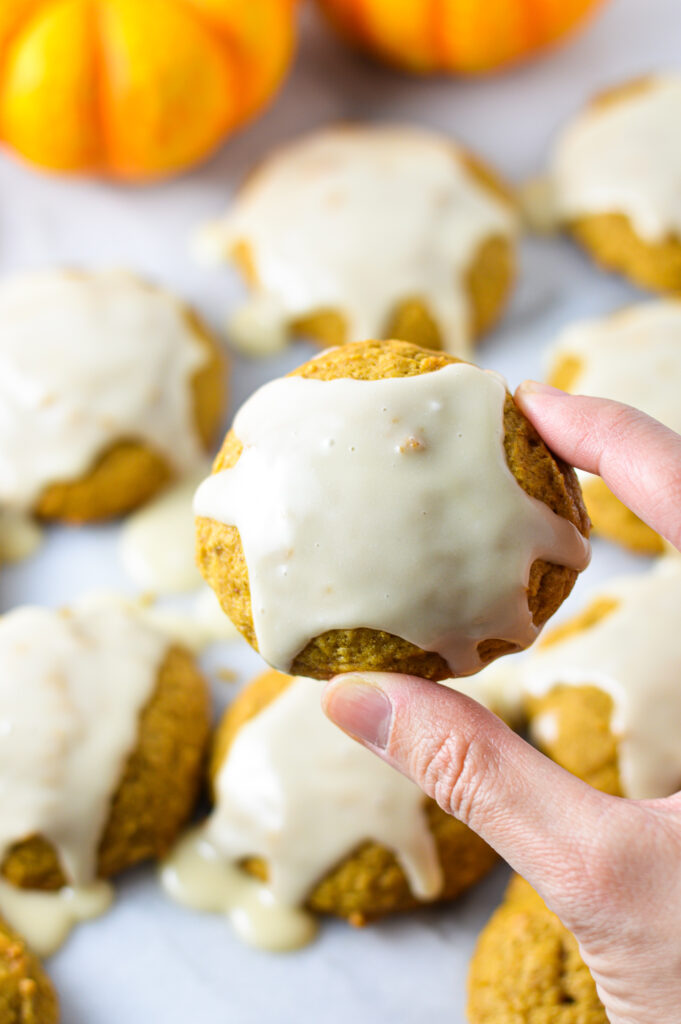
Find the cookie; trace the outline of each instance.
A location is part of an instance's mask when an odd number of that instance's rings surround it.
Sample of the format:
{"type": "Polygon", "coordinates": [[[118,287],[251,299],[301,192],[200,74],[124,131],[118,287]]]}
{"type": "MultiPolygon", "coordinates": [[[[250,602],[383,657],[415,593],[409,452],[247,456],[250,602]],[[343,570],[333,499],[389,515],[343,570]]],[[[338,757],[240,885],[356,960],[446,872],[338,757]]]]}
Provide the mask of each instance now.
{"type": "Polygon", "coordinates": [[[607,1016],[597,994],[595,983],[579,952],[577,941],[525,880],[515,875],[508,888],[504,900],[479,937],[469,970],[467,1015],[470,1024],[563,1024],[607,1024],[607,1016]]]}
{"type": "Polygon", "coordinates": [[[446,137],[413,126],[345,126],[318,131],[277,151],[249,177],[224,217],[201,231],[199,249],[209,261],[229,261],[239,268],[255,298],[236,314],[232,328],[233,341],[256,354],[281,346],[289,334],[301,334],[328,346],[368,337],[391,337],[466,355],[473,341],[496,321],[506,303],[515,272],[516,215],[509,190],[487,166],[446,137]]]}
{"type": "MultiPolygon", "coordinates": [[[[56,893],[67,885],[83,891],[145,859],[162,857],[194,808],[210,726],[210,704],[207,686],[191,656],[148,622],[141,611],[116,602],[91,599],[63,611],[26,606],[0,617],[0,702],[3,720],[11,724],[3,745],[1,778],[12,779],[0,803],[0,871],[12,887],[56,893]]],[[[0,888],[0,910],[27,935],[29,930],[13,919],[4,902],[9,890],[0,888]]],[[[18,896],[9,901],[22,909],[18,896]]]]}
{"type": "Polygon", "coordinates": [[[121,271],[79,273],[56,271],[8,277],[0,286],[0,316],[4,325],[0,345],[0,404],[4,411],[0,427],[0,506],[50,520],[89,522],[125,514],[154,495],[174,477],[196,468],[214,438],[224,406],[223,360],[216,342],[192,312],[167,293],[121,271]]]}
{"type": "Polygon", "coordinates": [[[334,348],[257,392],[240,411],[207,480],[197,493],[197,565],[237,628],[273,668],[320,679],[348,670],[403,671],[436,680],[472,673],[499,655],[528,646],[571,589],[578,573],[588,562],[588,522],[574,472],[556,460],[514,403],[501,378],[446,355],[397,341],[368,341],[334,348]]]}
{"type": "Polygon", "coordinates": [[[660,292],[681,292],[681,196],[677,185],[681,171],[681,146],[676,129],[681,113],[681,75],[654,75],[627,83],[600,95],[566,127],[557,140],[550,170],[557,216],[582,246],[603,266],[622,273],[641,286],[660,292]]]}

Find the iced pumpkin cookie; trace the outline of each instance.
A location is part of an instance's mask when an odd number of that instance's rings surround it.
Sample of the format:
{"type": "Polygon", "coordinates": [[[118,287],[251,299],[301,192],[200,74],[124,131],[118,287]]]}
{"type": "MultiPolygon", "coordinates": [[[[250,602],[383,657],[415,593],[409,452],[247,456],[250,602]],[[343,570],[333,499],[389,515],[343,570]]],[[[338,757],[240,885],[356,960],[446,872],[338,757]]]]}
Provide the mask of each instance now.
{"type": "MultiPolygon", "coordinates": [[[[654,417],[676,432],[681,432],[681,301],[669,299],[638,304],[603,318],[574,325],[563,332],[551,352],[549,370],[549,383],[569,392],[607,398],[631,405],[654,417]]],[[[609,539],[646,554],[661,554],[664,550],[664,540],[617,499],[599,477],[578,471],[586,504],[595,530],[609,539]]]]}
{"type": "Polygon", "coordinates": [[[232,326],[233,340],[254,351],[269,351],[284,343],[288,333],[306,334],[327,347],[364,337],[393,337],[464,355],[473,339],[494,323],[505,304],[514,277],[516,217],[510,194],[489,169],[445,136],[408,126],[378,127],[347,126],[319,131],[278,151],[251,175],[226,215],[200,233],[200,249],[210,261],[230,260],[241,270],[255,298],[237,314],[232,326]]]}
{"type": "Polygon", "coordinates": [[[0,286],[0,409],[0,506],[45,518],[80,522],[109,518],[126,512],[146,501],[173,477],[196,467],[217,432],[224,401],[223,361],[216,343],[193,313],[168,294],[123,272],[83,273],[56,271],[7,278],[0,286]]]}
{"type": "Polygon", "coordinates": [[[598,591],[582,613],[546,635],[519,669],[533,741],[556,762],[603,791],[636,799],[666,797],[681,787],[681,701],[678,682],[681,675],[681,640],[677,620],[681,605],[681,559],[671,555],[646,574],[612,580],[598,591]]]}
{"type": "Polygon", "coordinates": [[[471,1024],[608,1024],[606,1013],[599,999],[594,981],[579,952],[577,941],[525,880],[517,876],[511,881],[502,904],[492,917],[480,936],[470,966],[468,986],[468,1019],[471,1024]]]}
{"type": "Polygon", "coordinates": [[[668,75],[643,78],[598,96],[564,131],[558,141],[553,158],[551,175],[557,216],[598,263],[625,274],[640,285],[658,291],[681,292],[681,142],[677,128],[681,114],[681,75],[668,75]]]}
{"type": "Polygon", "coordinates": [[[402,671],[437,680],[473,673],[496,656],[528,646],[570,591],[578,573],[588,563],[588,522],[574,472],[553,457],[511,398],[501,377],[454,358],[400,341],[368,341],[338,347],[301,366],[293,374],[265,385],[242,407],[209,476],[196,493],[197,562],[233,623],[273,668],[320,679],[351,670],[402,671]]]}
{"type": "Polygon", "coordinates": [[[18,608],[0,618],[0,719],[4,725],[0,755],[0,913],[25,936],[38,954],[52,951],[65,936],[71,923],[102,911],[110,903],[111,891],[103,880],[144,859],[163,856],[191,812],[198,789],[210,723],[209,693],[192,657],[147,622],[140,612],[108,600],[89,600],[62,612],[35,607],[18,608]]]}
{"type": "Polygon", "coordinates": [[[59,1017],[57,997],[51,982],[37,958],[27,946],[24,940],[0,919],[0,1024],[57,1024],[59,1017]]]}
{"type": "MultiPolygon", "coordinates": [[[[314,679],[292,678],[270,670],[247,687],[228,710],[217,731],[211,770],[215,808],[196,839],[212,848],[212,858],[240,867],[263,882],[275,904],[343,917],[356,924],[438,900],[452,900],[488,872],[498,857],[481,839],[423,795],[418,788],[332,725],[321,710],[319,685],[314,679]]],[[[201,866],[199,861],[182,878],[186,903],[201,889],[201,866]]],[[[217,886],[213,910],[225,909],[222,894],[217,886]]]]}

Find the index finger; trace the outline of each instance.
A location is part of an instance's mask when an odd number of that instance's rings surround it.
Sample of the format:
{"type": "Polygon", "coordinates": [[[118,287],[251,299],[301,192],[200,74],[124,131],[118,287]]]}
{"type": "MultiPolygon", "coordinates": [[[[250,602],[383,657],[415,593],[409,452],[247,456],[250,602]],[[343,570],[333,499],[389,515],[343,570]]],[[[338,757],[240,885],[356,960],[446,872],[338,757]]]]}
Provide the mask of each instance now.
{"type": "Polygon", "coordinates": [[[629,406],[604,399],[571,395],[546,385],[526,380],[516,391],[516,401],[549,446],[560,458],[581,469],[600,475],[613,494],[649,525],[677,548],[681,548],[681,436],[663,426],[660,422],[629,406]]]}

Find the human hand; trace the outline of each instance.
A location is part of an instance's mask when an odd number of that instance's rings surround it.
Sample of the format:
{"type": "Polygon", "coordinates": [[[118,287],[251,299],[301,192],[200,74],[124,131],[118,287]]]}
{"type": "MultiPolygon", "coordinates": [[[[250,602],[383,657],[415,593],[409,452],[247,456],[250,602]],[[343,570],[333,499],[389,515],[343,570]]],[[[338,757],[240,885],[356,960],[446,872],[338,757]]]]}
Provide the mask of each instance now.
{"type": "MultiPolygon", "coordinates": [[[[368,672],[337,677],[326,686],[323,700],[326,713],[336,724],[414,781],[445,810],[475,830],[536,888],[545,901],[577,938],[584,959],[593,976],[611,1024],[679,1024],[681,1000],[681,793],[655,801],[633,801],[601,794],[544,757],[477,702],[450,689],[413,677],[368,672]]],[[[529,381],[518,390],[516,399],[548,444],[563,460],[601,476],[612,492],[672,544],[681,548],[681,437],[645,415],[626,406],[599,399],[574,396],[529,381]]]]}

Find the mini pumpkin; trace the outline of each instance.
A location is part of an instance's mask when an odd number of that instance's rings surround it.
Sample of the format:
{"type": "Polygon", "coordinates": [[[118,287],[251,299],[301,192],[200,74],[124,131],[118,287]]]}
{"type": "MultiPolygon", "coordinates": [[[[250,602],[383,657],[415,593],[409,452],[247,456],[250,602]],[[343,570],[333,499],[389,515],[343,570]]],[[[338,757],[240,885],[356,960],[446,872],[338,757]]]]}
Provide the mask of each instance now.
{"type": "Polygon", "coordinates": [[[97,172],[121,179],[138,180],[176,173],[205,157],[221,140],[262,107],[284,77],[293,49],[295,0],[108,0],[0,0],[0,137],[28,161],[61,172],[97,172]]]}
{"type": "Polygon", "coordinates": [[[440,72],[471,73],[488,71],[521,59],[559,39],[580,22],[602,0],[457,0],[317,0],[331,22],[346,40],[392,64],[414,72],[440,72]]]}

